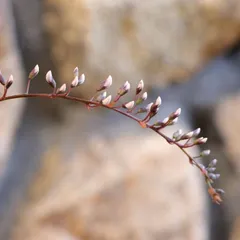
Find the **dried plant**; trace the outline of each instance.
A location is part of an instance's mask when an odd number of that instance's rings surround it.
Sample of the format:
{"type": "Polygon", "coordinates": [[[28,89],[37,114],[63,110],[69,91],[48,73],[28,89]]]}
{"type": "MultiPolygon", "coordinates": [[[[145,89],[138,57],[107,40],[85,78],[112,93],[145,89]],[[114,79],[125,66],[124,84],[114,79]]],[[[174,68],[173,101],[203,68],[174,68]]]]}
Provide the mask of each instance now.
{"type": "Polygon", "coordinates": [[[96,91],[95,95],[90,100],[84,99],[78,97],[70,96],[71,90],[84,83],[85,79],[85,74],[80,75],[77,66],[73,72],[73,79],[71,83],[68,87],[65,83],[60,87],[58,88],[51,71],[48,71],[46,75],[46,80],[52,89],[52,93],[29,93],[30,86],[32,81],[39,73],[39,67],[37,64],[30,73],[28,79],[26,90],[25,94],[7,95],[9,89],[13,83],[13,78],[12,74],[6,81],[0,71],[0,82],[4,89],[2,96],[0,97],[0,101],[4,101],[12,99],[25,98],[44,98],[55,99],[60,98],[85,104],[89,110],[90,109],[98,107],[102,107],[119,113],[137,122],[144,128],[149,128],[158,134],[168,142],[169,144],[177,146],[187,157],[190,164],[198,168],[203,175],[208,188],[208,192],[214,202],[218,204],[222,202],[221,195],[225,192],[221,189],[217,189],[213,187],[214,180],[219,178],[220,174],[215,173],[217,161],[215,158],[206,166],[198,162],[199,159],[209,155],[211,150],[205,150],[200,153],[199,156],[191,156],[187,151],[187,149],[197,145],[201,145],[207,142],[207,138],[199,137],[201,129],[200,128],[184,134],[181,129],[173,133],[172,137],[168,137],[161,131],[167,127],[176,124],[181,113],[181,107],[161,121],[150,124],[150,120],[157,114],[162,103],[160,95],[155,101],[148,104],[143,107],[140,107],[147,98],[147,92],[143,92],[144,84],[143,80],[140,81],[136,87],[134,99],[131,101],[120,104],[119,101],[122,97],[128,93],[130,89],[130,83],[127,81],[120,87],[115,97],[108,95],[106,91],[112,84],[112,77],[110,76],[100,84],[96,91]],[[141,114],[145,114],[143,118],[136,117],[141,114]]]}

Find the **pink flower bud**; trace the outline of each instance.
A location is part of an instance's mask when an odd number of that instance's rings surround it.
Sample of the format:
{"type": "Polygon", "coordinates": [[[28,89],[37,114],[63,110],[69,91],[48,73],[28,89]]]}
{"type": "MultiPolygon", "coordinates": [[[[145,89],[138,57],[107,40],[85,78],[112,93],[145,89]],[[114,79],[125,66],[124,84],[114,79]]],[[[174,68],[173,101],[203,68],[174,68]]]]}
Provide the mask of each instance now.
{"type": "Polygon", "coordinates": [[[112,77],[109,75],[107,79],[103,81],[99,88],[98,87],[97,91],[101,91],[108,88],[112,85],[112,77]]]}
{"type": "Polygon", "coordinates": [[[140,81],[136,89],[136,95],[137,95],[143,90],[144,84],[143,80],[140,80],[140,81]]]}
{"type": "Polygon", "coordinates": [[[0,70],[0,82],[4,87],[5,84],[5,80],[0,70]]]}
{"type": "Polygon", "coordinates": [[[79,77],[79,71],[78,67],[75,67],[74,72],[73,70],[74,76],[75,77],[79,77]]]}
{"type": "Polygon", "coordinates": [[[6,85],[5,85],[7,89],[10,88],[10,87],[13,83],[13,75],[10,75],[9,79],[7,80],[6,85]]]}
{"type": "Polygon", "coordinates": [[[102,100],[106,98],[107,94],[106,90],[105,92],[101,93],[96,99],[97,102],[101,102],[102,100]]]}
{"type": "Polygon", "coordinates": [[[56,93],[59,94],[64,93],[66,90],[66,84],[64,83],[59,89],[58,88],[56,93]]]}
{"type": "Polygon", "coordinates": [[[32,79],[38,75],[39,71],[39,65],[36,65],[29,74],[28,78],[31,79],[32,79]]]}
{"type": "Polygon", "coordinates": [[[46,75],[46,80],[48,83],[52,88],[56,88],[56,83],[54,79],[53,80],[52,72],[50,71],[48,71],[46,75]]]}
{"type": "Polygon", "coordinates": [[[102,100],[102,104],[105,105],[109,105],[111,101],[112,98],[110,94],[108,97],[102,100]]]}
{"type": "Polygon", "coordinates": [[[123,107],[129,110],[133,108],[135,104],[135,102],[133,101],[131,101],[125,104],[123,104],[123,107]]]}

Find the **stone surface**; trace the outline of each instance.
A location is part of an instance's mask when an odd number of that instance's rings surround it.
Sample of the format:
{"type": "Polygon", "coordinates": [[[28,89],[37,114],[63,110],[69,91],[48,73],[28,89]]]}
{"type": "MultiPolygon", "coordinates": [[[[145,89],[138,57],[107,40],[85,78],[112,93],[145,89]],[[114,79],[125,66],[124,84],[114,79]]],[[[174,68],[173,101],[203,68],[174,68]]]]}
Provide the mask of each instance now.
{"type": "Polygon", "coordinates": [[[240,123],[240,114],[238,110],[240,107],[240,94],[235,94],[235,95],[227,97],[220,102],[216,110],[216,121],[217,127],[222,136],[223,140],[224,138],[225,150],[226,154],[229,156],[229,160],[233,166],[237,174],[240,176],[240,157],[239,159],[240,153],[239,143],[240,123]]]}
{"type": "MultiPolygon", "coordinates": [[[[10,3],[6,0],[2,0],[0,3],[0,70],[6,79],[13,73],[14,79],[14,83],[9,91],[10,94],[19,92],[23,91],[23,75],[24,71],[21,62],[21,60],[16,41],[15,26],[13,19],[10,3]]],[[[1,121],[0,130],[0,177],[2,173],[9,153],[12,148],[12,144],[14,140],[14,136],[16,129],[19,124],[23,105],[23,100],[12,101],[6,102],[0,102],[0,117],[1,121]]],[[[0,94],[2,94],[3,90],[2,86],[0,86],[0,94]]]]}
{"type": "Polygon", "coordinates": [[[222,173],[226,180],[221,182],[227,191],[226,197],[227,201],[227,211],[231,218],[235,218],[240,215],[239,201],[240,199],[239,181],[240,179],[240,164],[239,157],[240,155],[238,143],[238,134],[240,130],[240,115],[238,111],[240,104],[240,97],[239,93],[223,99],[216,109],[215,119],[216,126],[223,141],[223,151],[228,164],[228,167],[225,163],[225,168],[222,168],[222,173]]]}
{"type": "Polygon", "coordinates": [[[169,145],[157,135],[147,130],[142,130],[137,124],[116,115],[105,113],[105,117],[91,111],[88,117],[70,108],[65,124],[57,127],[53,130],[47,128],[43,135],[46,139],[50,135],[53,141],[42,155],[41,165],[32,180],[27,202],[21,209],[21,213],[13,235],[13,240],[72,239],[104,239],[118,240],[127,239],[206,240],[208,233],[208,217],[205,202],[206,193],[201,174],[189,164],[187,159],[177,148],[169,145]]]}
{"type": "MultiPolygon", "coordinates": [[[[195,0],[191,1],[185,0],[155,0],[151,1],[131,0],[117,1],[105,0],[76,0],[71,2],[64,0],[43,0],[44,13],[43,18],[49,39],[52,59],[57,67],[57,75],[61,82],[71,81],[73,68],[78,65],[81,70],[87,74],[90,89],[94,82],[98,83],[110,74],[114,77],[117,86],[127,80],[135,82],[143,78],[150,86],[154,85],[163,86],[171,82],[184,81],[195,72],[201,69],[208,60],[220,53],[240,38],[240,2],[235,0],[223,1],[195,0]]],[[[93,91],[85,89],[83,95],[93,91]]]]}
{"type": "Polygon", "coordinates": [[[230,236],[230,240],[238,240],[240,237],[240,218],[238,217],[235,221],[233,225],[233,228],[230,230],[232,230],[230,236]]]}

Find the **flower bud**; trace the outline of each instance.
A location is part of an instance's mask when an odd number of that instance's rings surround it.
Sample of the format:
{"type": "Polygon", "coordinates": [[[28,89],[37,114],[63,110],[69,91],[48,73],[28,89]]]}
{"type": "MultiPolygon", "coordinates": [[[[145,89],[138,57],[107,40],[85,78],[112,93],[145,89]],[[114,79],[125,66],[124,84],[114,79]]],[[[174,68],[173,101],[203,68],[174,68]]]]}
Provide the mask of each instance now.
{"type": "Polygon", "coordinates": [[[52,88],[56,88],[56,83],[54,79],[53,80],[52,72],[50,71],[48,71],[46,75],[46,80],[47,82],[52,88]]]}
{"type": "Polygon", "coordinates": [[[220,176],[220,174],[216,174],[210,173],[208,174],[209,178],[211,178],[213,180],[217,180],[220,176]]]}
{"type": "Polygon", "coordinates": [[[217,163],[217,159],[213,159],[209,164],[208,167],[215,167],[217,163]]]}
{"type": "Polygon", "coordinates": [[[122,96],[126,94],[130,89],[130,83],[127,81],[126,81],[123,86],[119,89],[117,94],[120,96],[122,96]]]}
{"type": "Polygon", "coordinates": [[[153,104],[152,102],[150,103],[146,106],[147,113],[148,112],[149,112],[153,104]]]}
{"type": "Polygon", "coordinates": [[[193,131],[187,133],[183,135],[182,134],[181,140],[184,140],[192,138],[193,134],[193,131]]]}
{"type": "Polygon", "coordinates": [[[169,119],[169,117],[167,117],[163,119],[162,124],[164,124],[164,125],[168,123],[169,119]]]}
{"type": "Polygon", "coordinates": [[[162,101],[160,96],[158,96],[154,104],[155,106],[159,107],[161,105],[162,101]]]}
{"type": "Polygon", "coordinates": [[[204,157],[210,155],[211,150],[210,152],[210,150],[205,150],[201,152],[200,155],[202,157],[204,157]]]}
{"type": "Polygon", "coordinates": [[[201,130],[202,129],[198,128],[193,131],[193,136],[191,137],[196,137],[200,134],[201,130]]]}
{"type": "Polygon", "coordinates": [[[177,130],[177,131],[173,133],[173,137],[172,138],[176,140],[180,139],[183,133],[182,129],[181,129],[177,130]]]}
{"type": "Polygon", "coordinates": [[[10,75],[10,76],[5,85],[7,90],[9,87],[10,89],[10,87],[13,83],[13,75],[10,75]]]}
{"type": "Polygon", "coordinates": [[[144,84],[143,80],[140,80],[140,81],[136,89],[136,95],[137,95],[143,90],[144,84]]]}
{"type": "Polygon", "coordinates": [[[214,167],[209,167],[211,168],[207,168],[208,172],[213,172],[217,169],[214,167]]]}
{"type": "Polygon", "coordinates": [[[35,78],[38,74],[39,72],[39,65],[36,65],[29,74],[28,78],[31,79],[35,78]]]}
{"type": "Polygon", "coordinates": [[[141,97],[139,97],[136,101],[136,105],[140,104],[147,99],[147,92],[144,92],[141,97]]]}
{"type": "Polygon", "coordinates": [[[110,94],[108,97],[102,100],[102,104],[105,105],[109,105],[111,101],[112,98],[110,94]]]}
{"type": "Polygon", "coordinates": [[[64,83],[61,87],[57,89],[56,93],[59,94],[64,93],[66,90],[66,84],[64,83]]]}
{"type": "Polygon", "coordinates": [[[77,87],[79,83],[78,76],[74,76],[76,77],[74,78],[71,84],[71,88],[73,88],[77,87]]]}
{"type": "Polygon", "coordinates": [[[207,142],[208,138],[204,138],[202,137],[197,139],[194,141],[195,146],[196,145],[198,145],[203,144],[207,142]]]}
{"type": "Polygon", "coordinates": [[[173,119],[180,116],[181,112],[181,108],[179,108],[174,112],[169,115],[170,120],[171,119],[173,119]]]}
{"type": "Polygon", "coordinates": [[[4,87],[5,85],[5,80],[0,70],[0,82],[4,87]]]}
{"type": "Polygon", "coordinates": [[[169,125],[173,125],[177,123],[178,121],[178,117],[177,117],[171,121],[169,125]]]}
{"type": "Polygon", "coordinates": [[[222,189],[215,189],[217,193],[222,194],[224,194],[226,192],[222,189]]]}
{"type": "Polygon", "coordinates": [[[97,102],[101,102],[102,100],[106,98],[107,94],[107,92],[105,91],[99,95],[96,99],[97,102]]]}
{"type": "Polygon", "coordinates": [[[151,117],[155,115],[156,115],[157,111],[158,113],[159,107],[161,104],[161,100],[160,96],[158,96],[154,103],[151,107],[150,111],[151,113],[151,117]]]}
{"type": "Polygon", "coordinates": [[[78,84],[80,85],[84,83],[85,81],[85,75],[83,74],[81,74],[80,78],[78,80],[79,83],[78,84]]]}
{"type": "Polygon", "coordinates": [[[100,86],[97,90],[97,91],[101,91],[106,89],[110,87],[112,84],[112,77],[109,75],[107,79],[102,82],[100,86]]]}
{"type": "Polygon", "coordinates": [[[75,67],[74,72],[73,70],[74,76],[75,77],[79,77],[79,71],[78,67],[75,67]]]}
{"type": "Polygon", "coordinates": [[[135,104],[135,102],[133,101],[131,101],[125,104],[123,104],[123,107],[129,110],[133,108],[135,104]]]}

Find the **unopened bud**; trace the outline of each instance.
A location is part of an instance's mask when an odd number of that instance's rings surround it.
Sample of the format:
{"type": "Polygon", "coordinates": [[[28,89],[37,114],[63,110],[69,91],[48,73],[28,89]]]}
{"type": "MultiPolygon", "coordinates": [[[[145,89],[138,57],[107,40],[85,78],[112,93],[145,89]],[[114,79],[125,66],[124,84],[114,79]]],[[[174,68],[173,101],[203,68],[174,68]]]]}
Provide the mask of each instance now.
{"type": "Polygon", "coordinates": [[[56,93],[59,94],[64,93],[66,90],[66,84],[64,83],[61,87],[57,89],[56,93]]]}
{"type": "Polygon", "coordinates": [[[150,110],[151,112],[151,117],[155,115],[156,115],[157,111],[158,113],[159,107],[161,104],[161,100],[160,95],[155,101],[153,105],[152,105],[150,110]]]}
{"type": "Polygon", "coordinates": [[[177,130],[177,131],[173,133],[173,139],[174,139],[178,140],[180,137],[181,139],[181,137],[183,133],[182,129],[181,129],[177,130]]]}
{"type": "Polygon", "coordinates": [[[149,112],[153,104],[154,103],[150,103],[146,106],[146,110],[149,112]]]}
{"type": "Polygon", "coordinates": [[[211,167],[207,169],[209,173],[210,172],[213,172],[217,169],[215,167],[211,167]]]}
{"type": "Polygon", "coordinates": [[[102,100],[102,104],[105,105],[109,105],[111,101],[112,98],[110,94],[109,96],[102,100]]]}
{"type": "Polygon", "coordinates": [[[159,107],[161,105],[162,101],[160,96],[158,96],[154,104],[155,106],[159,107]]]}
{"type": "Polygon", "coordinates": [[[194,130],[193,133],[193,137],[196,137],[200,134],[201,130],[202,129],[198,128],[194,130]]]}
{"type": "Polygon", "coordinates": [[[215,167],[217,163],[217,159],[213,159],[209,164],[209,167],[215,167]]]}
{"type": "Polygon", "coordinates": [[[78,78],[79,84],[79,85],[83,84],[85,81],[85,75],[83,74],[82,73],[79,79],[78,78]]]}
{"type": "Polygon", "coordinates": [[[198,145],[203,144],[207,142],[208,138],[204,138],[203,137],[196,139],[194,142],[194,144],[198,145]]]}
{"type": "Polygon", "coordinates": [[[215,189],[217,193],[222,194],[224,194],[226,192],[222,189],[215,189]]]}
{"type": "Polygon", "coordinates": [[[13,83],[13,75],[10,75],[9,79],[7,81],[5,87],[6,85],[6,89],[10,88],[10,87],[13,83]]]}
{"type": "Polygon", "coordinates": [[[144,84],[143,80],[140,80],[140,81],[136,89],[136,95],[137,95],[143,90],[144,84]]]}
{"type": "Polygon", "coordinates": [[[123,86],[123,89],[127,91],[131,90],[130,89],[130,83],[127,81],[126,81],[123,86]]]}
{"type": "Polygon", "coordinates": [[[39,71],[39,65],[36,65],[29,74],[28,78],[31,79],[32,79],[38,75],[39,71]]]}
{"type": "Polygon", "coordinates": [[[175,125],[178,121],[178,117],[177,117],[171,121],[169,125],[175,125]]]}
{"type": "Polygon", "coordinates": [[[131,101],[125,104],[123,104],[123,107],[129,110],[133,108],[135,104],[135,102],[133,101],[131,101]]]}
{"type": "Polygon", "coordinates": [[[107,79],[103,81],[99,88],[98,87],[97,91],[101,91],[106,89],[110,87],[112,84],[112,77],[109,75],[107,79]]]}
{"type": "Polygon", "coordinates": [[[147,92],[144,92],[142,95],[141,99],[144,101],[147,99],[147,92]]]}
{"type": "Polygon", "coordinates": [[[50,71],[48,71],[46,75],[46,80],[47,82],[52,88],[56,88],[56,83],[54,79],[53,80],[52,72],[50,71]]]}
{"type": "Polygon", "coordinates": [[[181,140],[184,140],[189,139],[193,137],[193,131],[192,131],[190,132],[189,132],[185,134],[181,137],[181,140]]]}
{"type": "Polygon", "coordinates": [[[74,76],[76,77],[74,78],[71,84],[71,88],[73,88],[77,87],[79,83],[78,76],[74,76]]]}
{"type": "Polygon", "coordinates": [[[170,120],[171,119],[173,119],[180,116],[181,112],[181,108],[179,108],[174,112],[169,115],[170,120]]]}
{"type": "Polygon", "coordinates": [[[216,174],[210,173],[207,175],[213,180],[217,180],[220,176],[220,174],[216,174]]]}
{"type": "Polygon", "coordinates": [[[4,87],[5,84],[5,80],[0,70],[0,82],[4,87]]]}
{"type": "Polygon", "coordinates": [[[101,102],[102,100],[106,98],[107,94],[107,92],[105,91],[99,95],[96,99],[97,102],[101,102]]]}
{"type": "Polygon", "coordinates": [[[210,155],[211,150],[210,152],[210,150],[205,150],[201,152],[200,156],[203,157],[210,155]]]}
{"type": "Polygon", "coordinates": [[[79,77],[79,71],[78,67],[75,67],[74,72],[73,70],[74,76],[75,77],[79,77]]]}
{"type": "Polygon", "coordinates": [[[147,92],[144,92],[141,97],[139,97],[136,101],[136,105],[140,104],[147,99],[147,92]]]}
{"type": "Polygon", "coordinates": [[[120,96],[122,96],[126,94],[130,89],[130,83],[127,81],[126,81],[123,86],[119,89],[117,94],[120,96]]]}
{"type": "Polygon", "coordinates": [[[167,117],[163,119],[162,124],[164,124],[164,125],[168,123],[169,119],[169,117],[167,117]]]}

